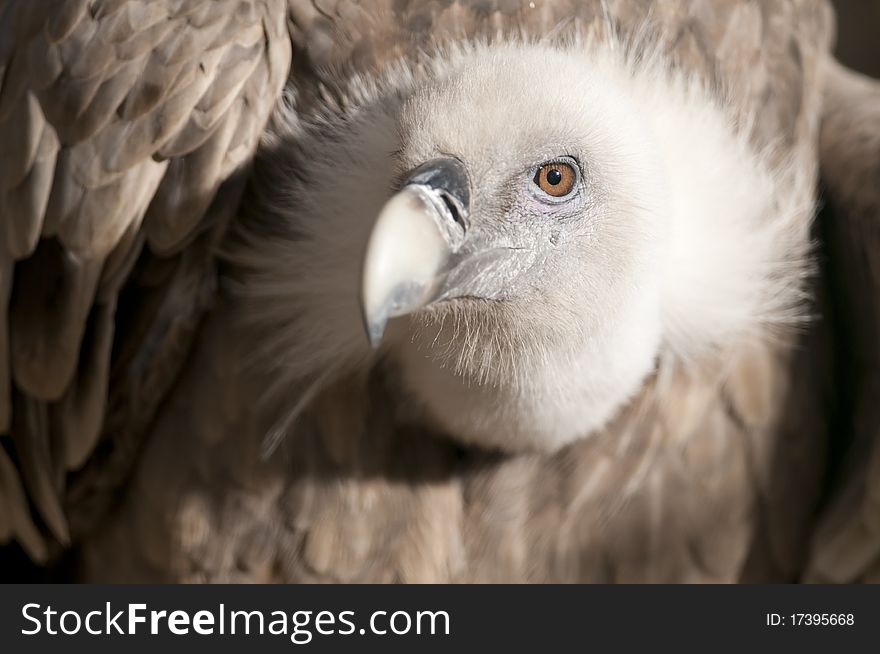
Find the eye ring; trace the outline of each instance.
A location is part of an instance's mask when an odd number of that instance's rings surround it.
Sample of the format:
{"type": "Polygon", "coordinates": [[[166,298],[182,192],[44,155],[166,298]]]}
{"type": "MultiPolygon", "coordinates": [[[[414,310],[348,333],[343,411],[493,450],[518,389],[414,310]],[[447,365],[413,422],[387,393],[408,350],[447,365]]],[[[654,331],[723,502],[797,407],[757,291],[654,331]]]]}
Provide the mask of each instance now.
{"type": "Polygon", "coordinates": [[[572,195],[578,186],[579,178],[579,169],[576,162],[569,157],[563,157],[556,160],[546,162],[536,167],[532,182],[546,196],[553,201],[560,201],[572,195]]]}

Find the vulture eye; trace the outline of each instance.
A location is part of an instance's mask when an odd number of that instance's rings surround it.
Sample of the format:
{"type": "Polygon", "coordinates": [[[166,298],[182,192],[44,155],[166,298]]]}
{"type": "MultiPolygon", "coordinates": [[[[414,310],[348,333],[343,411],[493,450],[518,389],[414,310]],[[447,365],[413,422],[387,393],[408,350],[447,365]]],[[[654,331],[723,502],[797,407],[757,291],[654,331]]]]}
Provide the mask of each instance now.
{"type": "Polygon", "coordinates": [[[543,164],[537,168],[533,181],[544,193],[554,198],[562,198],[572,193],[578,181],[578,172],[576,164],[569,160],[560,160],[543,164]]]}

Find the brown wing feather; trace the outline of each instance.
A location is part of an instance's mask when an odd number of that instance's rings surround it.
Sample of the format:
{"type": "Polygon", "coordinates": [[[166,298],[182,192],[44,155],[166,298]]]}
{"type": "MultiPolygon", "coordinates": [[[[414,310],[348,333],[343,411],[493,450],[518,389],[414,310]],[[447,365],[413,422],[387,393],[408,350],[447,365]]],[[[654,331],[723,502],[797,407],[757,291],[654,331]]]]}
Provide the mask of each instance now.
{"type": "MultiPolygon", "coordinates": [[[[141,286],[128,282],[135,262],[161,256],[193,261],[185,275],[169,275],[152,293],[167,297],[187,296],[179,284],[203,291],[213,266],[201,247],[199,257],[177,256],[210,225],[222,221],[208,209],[221,184],[250,157],[287,76],[290,59],[284,0],[222,0],[217,2],[121,0],[31,2],[27,0],[4,0],[0,7],[0,303],[7,308],[0,323],[0,432],[13,460],[2,451],[5,502],[20,501],[18,473],[51,534],[61,542],[69,537],[64,507],[67,471],[84,465],[101,436],[108,400],[127,396],[133,379],[123,372],[110,379],[112,353],[148,350],[158,358],[141,363],[139,373],[151,379],[151,369],[176,368],[162,361],[162,355],[183,357],[182,348],[164,348],[165,339],[187,342],[181,332],[194,329],[194,313],[206,305],[201,301],[149,328],[116,330],[118,295],[123,292],[134,320],[157,320],[157,312],[139,311],[141,286]]],[[[0,511],[0,541],[17,534],[35,559],[46,555],[26,522],[27,504],[14,511],[0,511]]],[[[152,394],[143,404],[154,407],[174,376],[165,374],[157,385],[141,391],[152,394]]]]}
{"type": "Polygon", "coordinates": [[[836,480],[836,495],[825,511],[814,541],[811,562],[807,576],[808,580],[841,582],[880,581],[880,380],[880,194],[880,81],[866,78],[829,59],[825,69],[825,96],[821,132],[822,178],[826,185],[829,210],[824,213],[824,229],[829,245],[828,268],[837,310],[835,321],[839,331],[837,355],[841,362],[841,408],[844,418],[835,437],[842,442],[852,441],[836,480]]]}

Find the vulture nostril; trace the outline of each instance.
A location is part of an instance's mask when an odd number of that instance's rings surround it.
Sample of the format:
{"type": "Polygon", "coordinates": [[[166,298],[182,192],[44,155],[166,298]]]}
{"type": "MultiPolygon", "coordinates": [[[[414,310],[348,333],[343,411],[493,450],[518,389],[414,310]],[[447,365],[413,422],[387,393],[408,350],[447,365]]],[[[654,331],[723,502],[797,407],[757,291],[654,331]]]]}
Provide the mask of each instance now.
{"type": "Polygon", "coordinates": [[[463,230],[467,230],[467,225],[461,212],[456,202],[446,193],[441,193],[440,196],[444,204],[449,211],[453,219],[463,230]]]}

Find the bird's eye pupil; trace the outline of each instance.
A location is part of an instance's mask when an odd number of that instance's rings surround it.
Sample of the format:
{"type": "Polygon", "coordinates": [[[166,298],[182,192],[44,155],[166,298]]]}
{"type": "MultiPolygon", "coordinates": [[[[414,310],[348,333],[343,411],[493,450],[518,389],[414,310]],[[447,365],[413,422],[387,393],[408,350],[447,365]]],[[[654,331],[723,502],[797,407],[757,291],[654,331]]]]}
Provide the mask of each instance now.
{"type": "Polygon", "coordinates": [[[533,181],[545,194],[555,198],[562,198],[569,195],[574,191],[578,176],[574,166],[566,162],[549,162],[539,167],[536,172],[533,181]]]}

